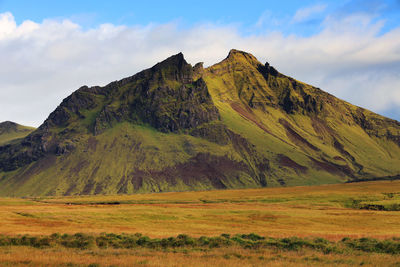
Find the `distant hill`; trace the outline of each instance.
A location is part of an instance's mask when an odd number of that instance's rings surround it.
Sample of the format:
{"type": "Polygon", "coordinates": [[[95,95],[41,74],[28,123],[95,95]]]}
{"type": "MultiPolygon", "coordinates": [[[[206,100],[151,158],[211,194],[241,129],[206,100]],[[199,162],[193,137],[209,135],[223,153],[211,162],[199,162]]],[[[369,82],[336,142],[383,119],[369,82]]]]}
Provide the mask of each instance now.
{"type": "Polygon", "coordinates": [[[0,145],[3,145],[11,142],[14,140],[26,137],[29,134],[35,130],[35,128],[21,125],[18,124],[10,121],[0,122],[0,145]]]}
{"type": "Polygon", "coordinates": [[[343,101],[317,88],[284,75],[268,64],[262,64],[251,54],[233,49],[222,62],[205,69],[201,63],[192,66],[186,62],[181,53],[173,56],[156,65],[133,76],[111,83],[104,87],[82,87],[66,98],[37,130],[17,142],[0,147],[0,195],[16,196],[102,194],[126,194],[138,192],[149,192],[302,185],[334,183],[396,175],[400,174],[400,123],[343,101]]]}

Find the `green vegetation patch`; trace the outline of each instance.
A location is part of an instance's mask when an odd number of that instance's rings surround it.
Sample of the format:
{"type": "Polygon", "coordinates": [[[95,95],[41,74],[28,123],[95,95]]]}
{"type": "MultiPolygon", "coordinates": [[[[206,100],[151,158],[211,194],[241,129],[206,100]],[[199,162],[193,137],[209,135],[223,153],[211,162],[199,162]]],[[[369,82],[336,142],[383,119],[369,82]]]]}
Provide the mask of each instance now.
{"type": "Polygon", "coordinates": [[[353,198],[349,199],[344,202],[344,206],[355,209],[377,210],[382,211],[400,211],[400,193],[396,192],[391,192],[387,193],[383,193],[379,195],[371,197],[366,197],[354,199],[353,198]]]}
{"type": "Polygon", "coordinates": [[[123,234],[103,233],[99,235],[92,235],[81,233],[77,233],[72,235],[55,233],[48,236],[31,236],[27,235],[10,237],[10,236],[0,235],[0,246],[26,246],[38,248],[60,247],[83,249],[104,248],[125,249],[143,248],[158,249],[168,249],[185,248],[198,249],[228,247],[237,246],[248,249],[272,248],[289,251],[298,251],[302,249],[310,249],[322,252],[326,254],[333,253],[350,253],[356,251],[360,251],[372,253],[400,254],[400,238],[395,238],[383,240],[368,238],[353,239],[347,237],[337,242],[329,241],[323,238],[301,238],[297,237],[283,238],[278,238],[264,237],[254,233],[246,234],[239,234],[232,236],[229,234],[221,234],[220,236],[212,237],[201,236],[197,238],[182,234],[175,237],[161,238],[150,238],[139,233],[133,234],[123,234]]]}

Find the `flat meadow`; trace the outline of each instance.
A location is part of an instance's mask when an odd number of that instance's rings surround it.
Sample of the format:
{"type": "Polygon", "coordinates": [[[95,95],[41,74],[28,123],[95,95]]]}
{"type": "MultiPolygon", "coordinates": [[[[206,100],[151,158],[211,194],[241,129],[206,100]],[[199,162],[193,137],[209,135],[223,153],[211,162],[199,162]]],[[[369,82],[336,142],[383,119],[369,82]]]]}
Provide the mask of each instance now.
{"type": "Polygon", "coordinates": [[[0,263],[4,266],[237,266],[292,266],[329,265],[400,266],[400,181],[374,181],[367,182],[314,186],[189,192],[175,192],[131,195],[22,198],[0,198],[0,263]]]}

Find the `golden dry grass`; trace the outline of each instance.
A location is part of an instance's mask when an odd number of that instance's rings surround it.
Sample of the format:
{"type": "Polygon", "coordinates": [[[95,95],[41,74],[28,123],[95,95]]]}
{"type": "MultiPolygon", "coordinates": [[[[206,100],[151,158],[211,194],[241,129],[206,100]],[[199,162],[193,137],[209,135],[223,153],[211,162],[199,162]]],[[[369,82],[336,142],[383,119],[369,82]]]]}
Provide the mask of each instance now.
{"type": "Polygon", "coordinates": [[[216,191],[164,193],[116,196],[102,196],[49,198],[36,200],[20,199],[0,199],[2,224],[0,226],[0,234],[29,234],[74,233],[78,232],[93,233],[109,232],[118,233],[140,233],[154,237],[162,237],[181,234],[187,234],[192,236],[229,234],[252,232],[262,235],[275,237],[294,236],[318,236],[333,240],[339,239],[345,236],[354,237],[369,237],[382,238],[400,236],[400,213],[396,211],[375,211],[346,208],[344,204],[354,199],[368,199],[372,201],[383,200],[386,193],[400,192],[400,181],[384,181],[307,187],[274,188],[216,191]],[[122,204],[116,205],[98,204],[120,202],[122,204]]]}
{"type": "Polygon", "coordinates": [[[400,256],[384,255],[374,253],[342,254],[330,254],[326,255],[319,252],[309,250],[295,251],[284,251],[269,249],[253,251],[241,248],[218,248],[210,250],[200,251],[175,250],[167,251],[157,251],[146,249],[125,250],[119,249],[95,250],[87,251],[67,249],[62,248],[56,249],[38,249],[23,247],[0,248],[0,262],[1,266],[67,266],[71,267],[80,266],[223,266],[235,266],[239,267],[254,266],[358,266],[398,266],[400,263],[400,256]]]}
{"type": "MultiPolygon", "coordinates": [[[[381,181],[319,186],[216,191],[186,192],[112,196],[94,196],[27,199],[18,199],[6,198],[0,199],[1,234],[10,235],[28,234],[33,235],[48,235],[54,233],[82,233],[95,234],[103,232],[114,233],[134,233],[138,232],[151,237],[166,237],[187,234],[191,236],[215,236],[225,233],[233,234],[253,232],[263,236],[280,237],[321,237],[334,241],[347,237],[367,237],[382,238],[400,237],[400,211],[384,211],[362,210],[349,207],[353,200],[366,201],[384,201],[391,195],[390,201],[396,201],[400,194],[400,181],[381,181]]],[[[399,256],[362,253],[355,255],[322,254],[316,251],[286,252],[269,249],[257,251],[240,248],[222,248],[204,251],[162,251],[145,249],[125,250],[115,250],[111,249],[83,251],[63,248],[39,249],[20,247],[0,248],[0,262],[6,266],[57,266],[56,262],[71,266],[86,266],[91,263],[98,263],[102,266],[224,266],[250,266],[273,265],[278,266],[347,265],[386,266],[400,264],[399,256]]]]}

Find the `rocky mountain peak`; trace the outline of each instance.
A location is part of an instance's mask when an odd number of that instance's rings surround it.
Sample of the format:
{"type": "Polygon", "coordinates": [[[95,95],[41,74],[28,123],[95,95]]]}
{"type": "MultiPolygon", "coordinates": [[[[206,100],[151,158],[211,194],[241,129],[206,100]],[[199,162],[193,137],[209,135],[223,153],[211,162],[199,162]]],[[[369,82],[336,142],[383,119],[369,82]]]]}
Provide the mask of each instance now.
{"type": "Polygon", "coordinates": [[[154,66],[149,70],[152,74],[153,78],[160,80],[172,80],[181,82],[188,83],[192,82],[192,78],[193,70],[191,65],[186,62],[182,53],[177,54],[172,56],[159,63],[154,66]]]}
{"type": "Polygon", "coordinates": [[[242,51],[234,49],[231,49],[226,59],[224,60],[237,63],[248,64],[255,66],[257,66],[261,64],[257,59],[257,58],[252,55],[252,54],[242,51]]]}
{"type": "Polygon", "coordinates": [[[238,56],[238,55],[241,56],[246,56],[248,55],[254,57],[251,54],[244,51],[239,50],[235,49],[231,49],[228,54],[228,58],[238,56]]]}
{"type": "Polygon", "coordinates": [[[186,62],[182,53],[178,53],[157,64],[153,67],[143,72],[147,82],[138,85],[129,90],[128,94],[135,94],[127,104],[131,113],[129,116],[131,120],[147,123],[159,130],[163,132],[178,132],[184,129],[194,128],[202,124],[219,119],[218,111],[214,105],[211,98],[206,84],[201,77],[203,70],[202,64],[197,64],[194,68],[186,62]]]}
{"type": "Polygon", "coordinates": [[[154,66],[151,68],[154,70],[162,69],[163,68],[167,68],[171,66],[176,66],[174,67],[182,68],[188,64],[184,58],[183,52],[182,54],[180,51],[180,53],[173,55],[162,61],[158,63],[154,66]]]}

